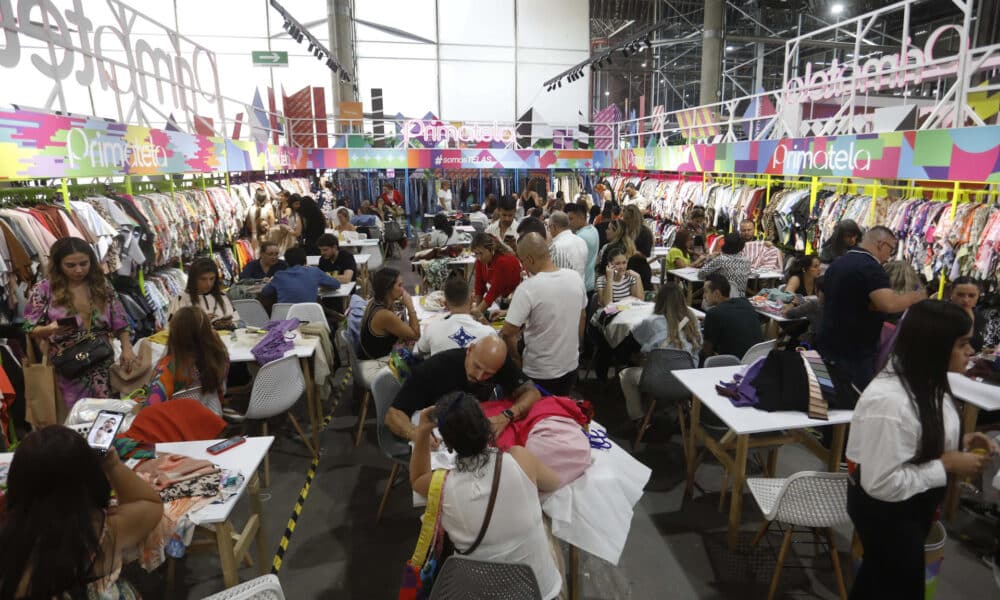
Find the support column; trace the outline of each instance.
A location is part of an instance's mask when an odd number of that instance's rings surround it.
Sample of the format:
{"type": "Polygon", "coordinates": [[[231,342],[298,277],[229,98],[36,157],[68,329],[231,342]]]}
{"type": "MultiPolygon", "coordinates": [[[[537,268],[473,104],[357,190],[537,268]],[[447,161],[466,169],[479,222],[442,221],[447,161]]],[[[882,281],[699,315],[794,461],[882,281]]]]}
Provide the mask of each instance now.
{"type": "Polygon", "coordinates": [[[340,101],[352,101],[358,97],[354,90],[354,86],[357,80],[352,0],[333,0],[334,4],[337,32],[337,57],[342,67],[351,78],[353,82],[345,83],[340,83],[340,101]]]}
{"type": "Polygon", "coordinates": [[[699,105],[718,103],[720,86],[724,28],[724,8],[725,4],[723,0],[705,0],[703,44],[699,105]]]}
{"type": "MultiPolygon", "coordinates": [[[[327,0],[327,8],[328,20],[327,18],[329,50],[335,54],[335,59],[339,62],[342,60],[339,54],[338,41],[338,34],[336,14],[336,0],[327,0]]],[[[332,104],[332,110],[329,114],[336,117],[340,116],[339,106],[341,101],[339,79],[339,74],[330,70],[331,82],[331,87],[330,100],[332,104]]],[[[332,127],[332,132],[339,133],[339,127],[332,127]]]]}

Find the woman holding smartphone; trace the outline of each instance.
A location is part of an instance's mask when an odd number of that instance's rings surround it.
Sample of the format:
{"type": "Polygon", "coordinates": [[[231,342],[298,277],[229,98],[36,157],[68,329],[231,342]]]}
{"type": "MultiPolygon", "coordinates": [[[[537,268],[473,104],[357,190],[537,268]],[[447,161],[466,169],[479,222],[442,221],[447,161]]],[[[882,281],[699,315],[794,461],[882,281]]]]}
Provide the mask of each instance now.
{"type": "Polygon", "coordinates": [[[179,297],[179,307],[194,306],[201,308],[211,319],[213,328],[225,330],[235,329],[239,316],[228,297],[222,291],[218,268],[212,258],[202,258],[194,259],[189,269],[186,290],[179,297]]]}
{"type": "MultiPolygon", "coordinates": [[[[57,240],[51,248],[46,278],[39,281],[30,291],[24,315],[25,321],[24,329],[35,341],[47,345],[48,355],[53,356],[80,343],[89,337],[118,338],[121,343],[120,365],[128,373],[138,362],[131,343],[131,333],[123,306],[102,273],[97,257],[90,245],[80,238],[69,237],[57,240]]],[[[90,366],[72,378],[56,373],[57,386],[68,409],[82,397],[106,398],[115,396],[110,384],[110,369],[113,357],[90,366]]]]}

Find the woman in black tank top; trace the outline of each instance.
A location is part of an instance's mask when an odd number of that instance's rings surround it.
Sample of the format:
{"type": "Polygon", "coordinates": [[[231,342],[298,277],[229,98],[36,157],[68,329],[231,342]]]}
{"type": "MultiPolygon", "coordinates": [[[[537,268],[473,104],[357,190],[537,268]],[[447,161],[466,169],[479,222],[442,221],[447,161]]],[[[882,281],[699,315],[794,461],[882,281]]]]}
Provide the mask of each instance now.
{"type": "Polygon", "coordinates": [[[369,304],[361,325],[359,357],[362,361],[376,361],[388,357],[397,341],[402,340],[408,341],[419,339],[420,327],[410,295],[404,290],[399,272],[392,268],[384,268],[374,274],[372,283],[373,297],[369,304]],[[401,300],[408,314],[406,323],[390,309],[397,300],[401,300]]]}

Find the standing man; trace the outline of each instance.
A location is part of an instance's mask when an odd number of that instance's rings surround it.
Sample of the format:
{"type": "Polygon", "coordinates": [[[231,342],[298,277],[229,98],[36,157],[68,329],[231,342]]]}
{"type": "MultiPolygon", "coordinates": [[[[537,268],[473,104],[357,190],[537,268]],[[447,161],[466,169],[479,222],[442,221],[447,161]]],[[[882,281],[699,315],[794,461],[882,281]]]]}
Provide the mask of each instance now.
{"type": "Polygon", "coordinates": [[[505,196],[499,200],[496,212],[498,218],[491,224],[487,227],[486,232],[512,248],[515,246],[516,236],[517,222],[515,218],[516,206],[513,199],[509,196],[505,196]]]}
{"type": "Polygon", "coordinates": [[[551,240],[549,247],[551,257],[555,267],[569,269],[577,272],[584,279],[588,255],[588,248],[586,242],[581,238],[574,235],[570,228],[570,223],[566,213],[558,210],[552,212],[548,219],[547,225],[551,240]]]}
{"type": "Polygon", "coordinates": [[[824,275],[824,288],[825,298],[823,319],[818,340],[819,349],[824,358],[845,371],[859,390],[863,390],[873,379],[881,332],[887,313],[902,313],[913,304],[927,298],[926,290],[917,290],[899,294],[894,292],[883,266],[896,252],[897,240],[892,231],[885,227],[877,226],[865,233],[861,243],[833,262],[824,275]]]}
{"type": "Polygon", "coordinates": [[[530,233],[518,242],[518,255],[530,276],[515,290],[501,334],[515,363],[520,365],[525,374],[551,395],[567,396],[574,387],[577,379],[579,349],[586,321],[585,311],[587,300],[582,277],[574,271],[560,268],[553,264],[545,239],[536,233],[530,233]],[[523,331],[524,356],[518,354],[518,342],[523,331]]]}
{"type": "Polygon", "coordinates": [[[595,276],[596,262],[599,251],[599,234],[596,228],[588,222],[588,212],[584,205],[577,203],[568,205],[566,209],[570,227],[573,232],[585,242],[587,249],[587,258],[584,273],[584,281],[588,295],[593,293],[595,288],[595,276]]]}
{"type": "Polygon", "coordinates": [[[440,184],[440,189],[438,192],[438,202],[441,211],[449,212],[453,210],[453,199],[450,187],[450,181],[446,179],[443,179],[440,184]]]}
{"type": "Polygon", "coordinates": [[[639,193],[633,183],[627,183],[625,190],[625,196],[622,202],[622,206],[636,205],[642,213],[646,212],[649,205],[649,201],[639,193]]]}

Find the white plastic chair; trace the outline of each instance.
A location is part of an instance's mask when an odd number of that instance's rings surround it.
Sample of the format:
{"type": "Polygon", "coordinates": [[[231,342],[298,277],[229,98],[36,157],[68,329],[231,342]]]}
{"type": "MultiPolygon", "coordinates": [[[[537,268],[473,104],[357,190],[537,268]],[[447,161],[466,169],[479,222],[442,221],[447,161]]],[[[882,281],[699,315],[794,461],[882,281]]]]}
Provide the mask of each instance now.
{"type": "MultiPolygon", "coordinates": [[[[304,432],[295,416],[290,410],[305,391],[305,381],[298,358],[292,355],[271,362],[261,367],[254,379],[247,412],[243,415],[227,412],[223,415],[227,420],[238,423],[248,420],[261,420],[261,435],[267,435],[267,419],[286,412],[292,425],[314,457],[318,455],[309,437],[304,432]]],[[[269,487],[269,456],[265,454],[264,465],[264,486],[269,487]]]]}
{"type": "Polygon", "coordinates": [[[781,572],[791,541],[791,536],[795,528],[809,528],[817,537],[820,532],[827,542],[841,598],[846,599],[847,595],[831,527],[851,521],[846,509],[848,483],[848,473],[835,473],[811,471],[803,471],[786,478],[747,478],[746,483],[764,515],[765,521],[752,542],[757,544],[775,521],[787,525],[770,586],[768,600],[774,597],[781,572]]]}
{"type": "Polygon", "coordinates": [[[291,307],[293,303],[275,303],[272,307],[271,316],[270,320],[284,320],[287,316],[287,314],[291,307]]]}
{"type": "Polygon", "coordinates": [[[364,388],[364,395],[362,399],[358,421],[357,431],[355,437],[355,447],[359,447],[363,432],[364,425],[367,415],[368,406],[371,396],[372,382],[365,381],[363,378],[363,371],[360,366],[360,361],[357,355],[357,350],[348,335],[346,329],[341,329],[338,334],[342,345],[347,349],[349,358],[349,363],[352,370],[354,386],[364,388]]]}
{"type": "Polygon", "coordinates": [[[301,321],[306,321],[310,323],[319,323],[323,325],[329,333],[329,327],[323,307],[317,303],[297,303],[291,305],[286,314],[285,319],[297,318],[301,321]]]}
{"type": "Polygon", "coordinates": [[[717,355],[706,358],[704,365],[704,368],[728,366],[737,366],[741,364],[739,357],[726,354],[728,355],[717,355]]]}
{"type": "Polygon", "coordinates": [[[741,361],[741,364],[746,365],[751,364],[759,358],[765,356],[776,347],[776,340],[769,340],[767,341],[756,344],[747,350],[741,361]]]}
{"type": "Polygon", "coordinates": [[[487,598],[530,600],[543,600],[534,572],[530,566],[521,564],[481,561],[458,555],[451,555],[445,562],[434,583],[430,600],[461,600],[487,598]]]}
{"type": "Polygon", "coordinates": [[[248,325],[256,327],[262,327],[266,325],[270,319],[262,304],[257,299],[239,299],[232,302],[235,310],[237,311],[241,319],[248,325]]]}
{"type": "Polygon", "coordinates": [[[193,399],[198,401],[204,406],[219,416],[223,415],[221,403],[218,396],[218,392],[203,393],[202,388],[198,386],[175,391],[171,396],[170,400],[185,398],[193,399]]]}
{"type": "Polygon", "coordinates": [[[272,574],[268,574],[230,588],[208,597],[202,600],[284,600],[284,595],[278,577],[272,574]]]}

